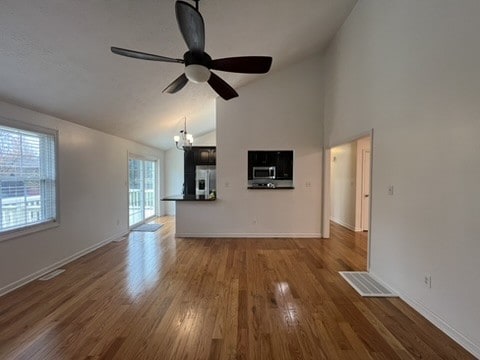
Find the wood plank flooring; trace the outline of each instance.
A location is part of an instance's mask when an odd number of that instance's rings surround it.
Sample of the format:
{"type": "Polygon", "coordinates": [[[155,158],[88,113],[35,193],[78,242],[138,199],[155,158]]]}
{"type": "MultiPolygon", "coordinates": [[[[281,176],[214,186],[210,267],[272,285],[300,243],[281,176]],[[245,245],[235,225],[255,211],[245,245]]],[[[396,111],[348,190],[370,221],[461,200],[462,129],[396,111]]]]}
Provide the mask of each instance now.
{"type": "Polygon", "coordinates": [[[366,266],[366,234],[355,233],[333,224],[330,239],[174,239],[174,218],[160,218],[165,226],[156,233],[132,232],[127,240],[109,244],[65,266],[66,272],[47,282],[35,281],[0,298],[0,359],[299,359],[473,359],[473,357],[399,299],[370,299],[360,297],[338,274],[338,270],[364,270],[366,266]]]}

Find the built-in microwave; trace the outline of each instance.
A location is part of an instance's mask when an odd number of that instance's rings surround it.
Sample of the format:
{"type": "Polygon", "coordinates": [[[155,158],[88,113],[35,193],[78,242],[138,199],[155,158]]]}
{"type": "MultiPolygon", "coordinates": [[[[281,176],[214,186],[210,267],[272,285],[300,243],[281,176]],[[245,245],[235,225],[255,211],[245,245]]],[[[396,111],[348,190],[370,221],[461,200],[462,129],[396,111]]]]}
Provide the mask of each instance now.
{"type": "Polygon", "coordinates": [[[276,177],[276,168],[275,166],[271,166],[269,167],[253,167],[253,179],[275,179],[276,177]]]}

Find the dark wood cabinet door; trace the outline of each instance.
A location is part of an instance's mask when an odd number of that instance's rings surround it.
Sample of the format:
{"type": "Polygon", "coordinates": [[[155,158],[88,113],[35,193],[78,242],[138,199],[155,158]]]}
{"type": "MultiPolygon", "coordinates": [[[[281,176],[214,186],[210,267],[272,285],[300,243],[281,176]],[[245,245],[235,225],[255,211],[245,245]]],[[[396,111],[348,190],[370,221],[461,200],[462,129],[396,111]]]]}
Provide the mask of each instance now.
{"type": "Polygon", "coordinates": [[[209,152],[209,164],[212,165],[216,165],[216,149],[210,149],[209,152]]]}
{"type": "Polygon", "coordinates": [[[215,165],[216,163],[216,149],[211,147],[197,147],[199,148],[194,148],[195,156],[195,165],[215,165]]]}
{"type": "Polygon", "coordinates": [[[185,195],[194,195],[197,193],[196,192],[195,185],[196,187],[195,181],[195,177],[196,177],[195,173],[186,173],[184,176],[184,183],[185,191],[185,195]]]}
{"type": "Polygon", "coordinates": [[[251,180],[253,179],[253,167],[269,167],[274,166],[276,169],[276,179],[281,180],[293,180],[293,151],[248,151],[248,179],[251,180]]]}
{"type": "Polygon", "coordinates": [[[195,152],[192,148],[192,150],[188,150],[184,152],[184,172],[185,174],[190,173],[195,173],[195,152]]]}
{"type": "Polygon", "coordinates": [[[207,165],[209,164],[209,160],[210,150],[208,149],[198,149],[198,159],[197,164],[202,165],[207,165]]]}

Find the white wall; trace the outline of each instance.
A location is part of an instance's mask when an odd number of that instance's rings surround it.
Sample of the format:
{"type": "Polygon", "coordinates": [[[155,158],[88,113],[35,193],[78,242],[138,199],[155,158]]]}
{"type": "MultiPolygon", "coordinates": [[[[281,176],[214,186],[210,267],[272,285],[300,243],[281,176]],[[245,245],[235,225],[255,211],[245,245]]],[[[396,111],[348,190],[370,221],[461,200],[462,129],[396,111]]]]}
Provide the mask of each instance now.
{"type": "Polygon", "coordinates": [[[355,220],[356,190],[356,148],[356,142],[351,142],[331,149],[331,220],[352,230],[355,231],[355,220]]]}
{"type": "Polygon", "coordinates": [[[216,130],[209,132],[200,136],[194,138],[194,146],[216,146],[216,130]]]}
{"type": "MultiPolygon", "coordinates": [[[[174,147],[165,152],[165,192],[166,196],[169,196],[182,194],[184,178],[184,152],[179,150],[175,147],[174,147]]],[[[194,146],[216,146],[216,130],[212,131],[194,138],[194,146]]],[[[165,213],[168,215],[175,215],[175,202],[169,201],[163,202],[165,209],[165,213]]]]}
{"type": "Polygon", "coordinates": [[[400,0],[396,1],[360,0],[328,50],[326,97],[325,104],[326,136],[331,144],[366,132],[374,127],[373,150],[373,205],[371,236],[371,270],[438,325],[480,357],[480,284],[478,219],[480,212],[480,140],[480,70],[480,43],[477,38],[480,33],[480,2],[476,0],[400,0]],[[432,275],[432,289],[425,288],[424,274],[432,275]],[[394,196],[387,195],[388,185],[394,185],[394,196]]]}
{"type": "MultiPolygon", "coordinates": [[[[182,194],[184,178],[184,152],[179,150],[175,147],[170,149],[165,152],[165,195],[169,196],[182,194]]],[[[175,215],[175,202],[165,201],[161,203],[163,203],[166,215],[175,215]]]]}
{"type": "Polygon", "coordinates": [[[226,102],[217,98],[217,191],[218,199],[214,202],[177,202],[177,236],[319,236],[321,224],[321,194],[323,87],[322,61],[320,56],[315,56],[279,72],[269,74],[257,81],[239,89],[239,97],[226,102]],[[294,167],[295,190],[247,190],[247,150],[295,150],[294,167]],[[306,188],[306,182],[312,185],[306,188]]]}
{"type": "MultiPolygon", "coordinates": [[[[151,148],[97,131],[0,101],[0,116],[13,121],[20,121],[58,130],[59,138],[59,195],[60,225],[55,228],[0,242],[0,294],[47,270],[50,266],[74,255],[95,247],[103,242],[112,240],[128,232],[127,152],[130,152],[159,159],[160,174],[163,174],[163,151],[151,148]]],[[[163,193],[161,180],[160,192],[163,193]]]]}

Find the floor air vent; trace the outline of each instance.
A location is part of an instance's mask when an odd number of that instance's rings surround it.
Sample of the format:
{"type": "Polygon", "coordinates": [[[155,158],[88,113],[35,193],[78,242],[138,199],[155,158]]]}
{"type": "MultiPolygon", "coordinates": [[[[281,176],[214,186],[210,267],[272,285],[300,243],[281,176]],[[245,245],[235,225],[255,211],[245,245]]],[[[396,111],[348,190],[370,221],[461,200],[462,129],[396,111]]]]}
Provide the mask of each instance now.
{"type": "Polygon", "coordinates": [[[368,272],[357,272],[339,271],[340,275],[363,297],[397,297],[397,295],[374,279],[368,272]]]}
{"type": "Polygon", "coordinates": [[[65,269],[57,269],[37,279],[41,281],[46,281],[51,279],[55,277],[64,272],[65,272],[65,269]]]}

